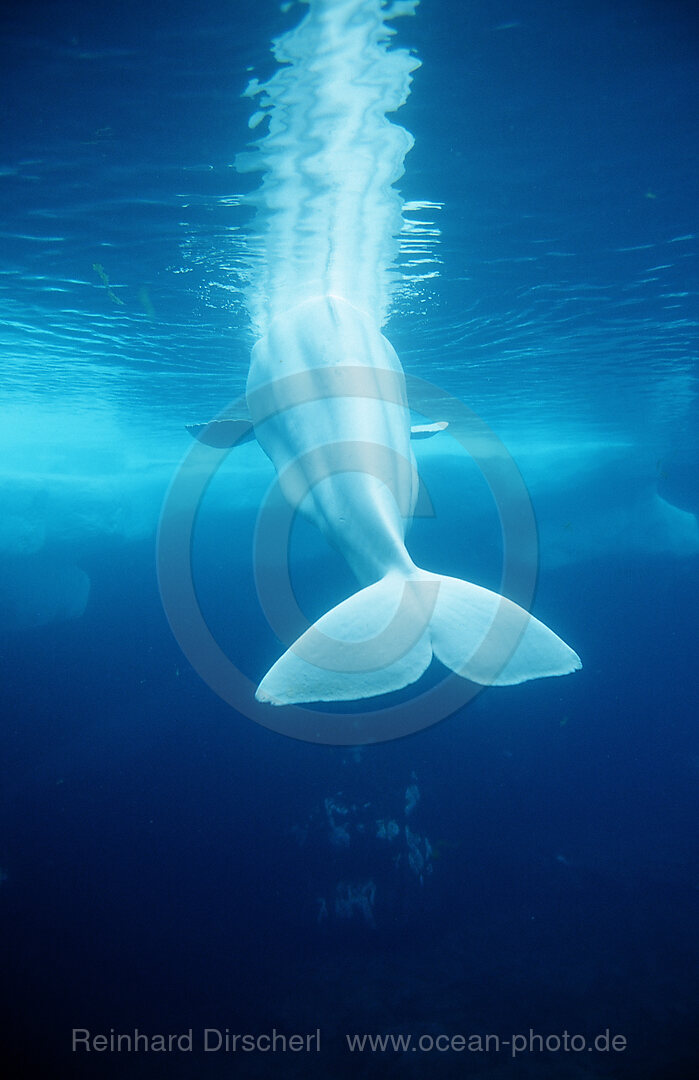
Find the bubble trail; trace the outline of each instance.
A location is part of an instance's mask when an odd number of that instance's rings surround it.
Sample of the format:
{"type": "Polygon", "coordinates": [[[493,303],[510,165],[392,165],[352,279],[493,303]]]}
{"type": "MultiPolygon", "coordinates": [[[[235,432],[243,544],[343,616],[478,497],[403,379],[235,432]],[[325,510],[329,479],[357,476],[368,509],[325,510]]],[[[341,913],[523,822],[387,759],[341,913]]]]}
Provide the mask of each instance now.
{"type": "Polygon", "coordinates": [[[311,0],[300,24],[273,41],[273,54],[281,66],[265,84],[253,78],[245,93],[258,104],[249,126],[268,126],[251,151],[237,157],[238,170],[262,172],[261,184],[248,200],[258,208],[250,244],[253,254],[246,293],[247,306],[255,334],[263,336],[273,318],[318,295],[339,295],[383,326],[387,317],[396,273],[393,268],[398,252],[398,235],[403,227],[402,200],[394,185],[404,172],[404,160],[414,141],[409,132],[387,118],[405,103],[419,60],[406,49],[391,47],[393,18],[414,13],[418,0],[387,4],[379,0],[311,0]]]}

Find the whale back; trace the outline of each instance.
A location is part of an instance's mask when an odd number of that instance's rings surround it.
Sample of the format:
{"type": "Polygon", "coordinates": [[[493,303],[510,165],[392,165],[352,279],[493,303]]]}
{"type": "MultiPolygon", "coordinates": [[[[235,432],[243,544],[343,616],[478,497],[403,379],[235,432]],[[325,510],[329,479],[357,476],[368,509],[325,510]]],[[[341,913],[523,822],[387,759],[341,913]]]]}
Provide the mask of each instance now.
{"type": "Polygon", "coordinates": [[[418,492],[417,468],[410,443],[410,417],[403,372],[395,351],[370,318],[339,298],[325,297],[301,305],[277,318],[253,350],[247,388],[248,405],[258,441],[275,465],[281,490],[289,503],[315,522],[327,537],[338,546],[359,578],[370,578],[404,556],[403,539],[406,520],[412,516],[418,492]]]}

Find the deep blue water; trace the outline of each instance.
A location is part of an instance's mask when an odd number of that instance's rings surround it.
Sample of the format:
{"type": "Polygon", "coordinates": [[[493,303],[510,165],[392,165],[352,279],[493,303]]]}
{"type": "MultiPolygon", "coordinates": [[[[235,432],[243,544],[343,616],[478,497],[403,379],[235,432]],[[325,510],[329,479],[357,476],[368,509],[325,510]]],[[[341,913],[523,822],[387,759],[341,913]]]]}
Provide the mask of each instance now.
{"type": "MultiPolygon", "coordinates": [[[[208,420],[242,390],[251,340],[237,285],[250,215],[234,199],[256,182],[231,167],[246,142],[250,102],[240,97],[251,72],[270,74],[269,40],[300,17],[266,3],[22,4],[3,19],[0,298],[3,311],[0,620],[2,670],[0,904],[3,929],[2,1053],[19,1076],[416,1076],[684,1078],[697,1066],[697,612],[699,605],[697,446],[697,19],[690,4],[624,0],[473,4],[424,0],[415,18],[396,21],[397,38],[424,61],[399,120],[416,136],[400,188],[408,199],[444,204],[431,212],[440,234],[427,249],[440,273],[401,295],[387,330],[408,372],[463,398],[503,439],[528,486],[540,534],[536,612],[581,653],[580,674],[485,692],[455,714],[411,737],[357,750],[292,741],[241,716],[213,694],[184,658],[164,616],[156,578],[155,531],[166,488],[188,446],[184,423],[208,420]],[[71,1029],[172,1032],[216,1027],[244,1033],[322,1031],[321,1054],[72,1054],[71,1029]],[[345,1032],[528,1034],[623,1034],[629,1047],[620,1053],[400,1053],[348,1055],[345,1032]],[[377,821],[407,823],[432,849],[421,883],[405,847],[376,837],[377,821]],[[372,916],[334,917],[332,901],[341,882],[376,888],[372,916]],[[406,817],[406,790],[415,784],[421,797],[406,817]],[[332,839],[330,815],[351,837],[332,839]]],[[[248,677],[257,681],[281,651],[257,604],[251,558],[256,512],[272,469],[252,446],[235,451],[206,495],[192,549],[197,592],[211,627],[248,677]]],[[[431,440],[417,455],[437,516],[414,522],[409,548],[418,562],[498,588],[502,550],[493,504],[459,447],[431,440]]],[[[353,588],[348,570],[310,529],[299,525],[292,543],[292,576],[302,607],[314,618],[353,588]]]]}

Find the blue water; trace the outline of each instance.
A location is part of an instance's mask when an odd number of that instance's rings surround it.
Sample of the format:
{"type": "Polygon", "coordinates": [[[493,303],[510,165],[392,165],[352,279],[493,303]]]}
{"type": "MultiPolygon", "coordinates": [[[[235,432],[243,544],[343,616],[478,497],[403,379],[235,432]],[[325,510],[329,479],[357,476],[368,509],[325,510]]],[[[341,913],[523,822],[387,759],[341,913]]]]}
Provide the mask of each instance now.
{"type": "MultiPolygon", "coordinates": [[[[2,354],[0,637],[2,664],[0,906],[3,928],[3,1055],[17,1075],[132,1076],[418,1076],[680,1078],[693,1076],[697,1057],[697,625],[699,582],[697,391],[697,19],[689,3],[423,1],[415,16],[395,21],[396,40],[423,61],[398,120],[415,138],[399,188],[420,225],[417,256],[385,327],[408,373],[463,399],[502,439],[529,488],[540,535],[535,611],[581,654],[581,673],[488,692],[412,737],[358,749],[300,742],[265,729],[219,699],[192,668],[170,632],[157,587],[155,544],[160,505],[189,443],[184,424],[209,420],[242,392],[252,339],[242,291],[252,226],[243,198],[259,180],[232,167],[249,142],[247,81],[274,73],[269,40],[299,22],[303,7],[283,12],[267,2],[118,4],[19,4],[4,17],[1,37],[4,134],[0,163],[2,354]],[[622,1034],[628,1047],[619,1052],[399,1052],[348,1054],[345,1033],[514,1034],[622,1034]],[[320,1054],[203,1053],[204,1027],[251,1033],[321,1031],[320,1054]],[[194,1032],[192,1053],[72,1053],[72,1032],[194,1032]],[[350,885],[359,898],[348,913],[336,901],[350,885]],[[380,822],[398,824],[400,840],[377,836],[380,822]]],[[[258,681],[282,649],[260,610],[252,570],[256,512],[274,472],[252,445],[232,452],[204,498],[191,551],[200,604],[218,640],[249,680],[258,681]]],[[[418,446],[418,464],[436,516],[416,519],[408,543],[416,562],[498,589],[503,553],[496,512],[480,477],[453,439],[418,446]]],[[[355,587],[342,559],[302,522],[292,535],[292,578],[302,609],[313,619],[355,587]]]]}

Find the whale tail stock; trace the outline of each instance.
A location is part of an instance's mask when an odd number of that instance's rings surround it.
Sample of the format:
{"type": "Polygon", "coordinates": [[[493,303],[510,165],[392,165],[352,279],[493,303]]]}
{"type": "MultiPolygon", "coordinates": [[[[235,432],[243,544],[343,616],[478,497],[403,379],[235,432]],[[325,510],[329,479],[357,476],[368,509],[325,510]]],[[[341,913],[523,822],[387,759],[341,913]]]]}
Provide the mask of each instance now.
{"type": "Polygon", "coordinates": [[[483,587],[455,578],[416,570],[413,574],[392,570],[379,581],[359,591],[330,610],[298,638],[265,675],[256,693],[257,700],[275,705],[354,700],[398,690],[415,682],[426,670],[434,656],[458,675],[482,685],[510,685],[537,678],[567,674],[582,667],[579,657],[555,633],[517,604],[483,587]]]}

